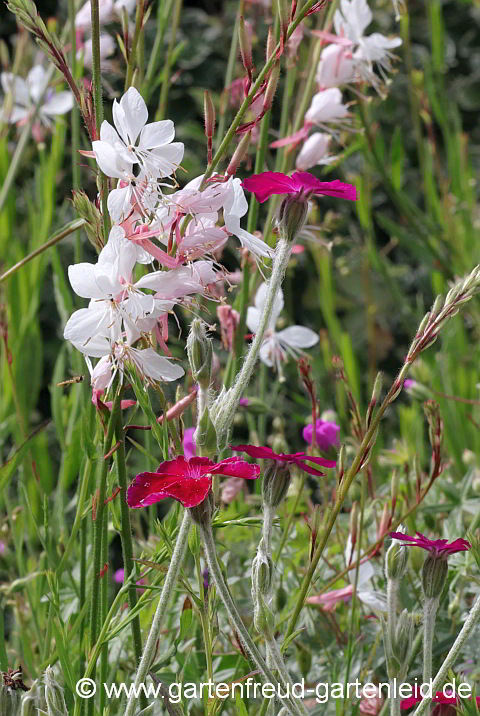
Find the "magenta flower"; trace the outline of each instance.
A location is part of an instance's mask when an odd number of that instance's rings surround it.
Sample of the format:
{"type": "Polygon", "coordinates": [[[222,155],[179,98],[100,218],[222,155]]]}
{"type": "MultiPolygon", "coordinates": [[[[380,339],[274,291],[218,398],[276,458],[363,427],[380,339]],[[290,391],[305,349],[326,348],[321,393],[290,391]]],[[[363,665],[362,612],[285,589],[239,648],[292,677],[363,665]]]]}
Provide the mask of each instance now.
{"type": "MultiPolygon", "coordinates": [[[[113,577],[114,581],[118,584],[123,584],[125,579],[125,572],[124,568],[118,568],[114,573],[113,577]]],[[[146,578],[140,578],[136,583],[139,593],[143,593],[145,591],[141,586],[147,584],[146,578]]]]}
{"type": "Polygon", "coordinates": [[[334,460],[329,460],[319,457],[310,456],[303,452],[291,454],[275,453],[271,448],[263,446],[259,447],[251,445],[240,445],[236,446],[230,446],[233,451],[244,452],[251,457],[257,459],[270,459],[285,464],[294,464],[309,474],[322,477],[324,473],[306,464],[306,460],[314,463],[314,464],[329,468],[335,467],[336,463],[334,460]]]}
{"type": "MultiPolygon", "coordinates": [[[[320,450],[327,452],[332,447],[339,447],[339,435],[340,427],[335,422],[325,421],[320,418],[315,421],[315,429],[316,443],[320,450]]],[[[312,444],[313,432],[313,424],[309,423],[303,430],[303,438],[309,445],[312,444]]]]}
{"type": "Polygon", "coordinates": [[[173,460],[162,462],[156,472],[144,472],[137,475],[127,491],[127,503],[132,508],[139,508],[154,504],[159,501],[170,497],[180,502],[184,507],[189,508],[195,507],[204,501],[210,491],[213,475],[218,474],[233,477],[241,477],[245,479],[256,479],[260,473],[260,466],[247,463],[237,456],[228,458],[217,463],[205,457],[196,457],[186,460],[182,455],[173,460]]]}
{"type": "Polygon", "coordinates": [[[462,538],[457,539],[450,543],[446,539],[430,540],[422,534],[417,532],[415,537],[409,536],[401,532],[390,532],[390,536],[397,540],[400,540],[407,543],[407,546],[418,546],[428,551],[434,556],[443,557],[447,557],[453,554],[464,551],[468,551],[471,547],[470,543],[466,540],[462,538]]]}
{"type": "Polygon", "coordinates": [[[243,181],[242,186],[248,191],[254,193],[258,202],[263,203],[273,195],[281,195],[285,194],[300,195],[308,197],[315,194],[331,196],[354,201],[357,197],[356,186],[336,180],[331,182],[322,182],[308,172],[294,172],[291,177],[279,172],[268,171],[249,177],[243,181]]]}
{"type": "Polygon", "coordinates": [[[184,432],[183,442],[184,456],[189,461],[191,458],[196,456],[196,444],[194,438],[195,428],[187,428],[184,432]]]}

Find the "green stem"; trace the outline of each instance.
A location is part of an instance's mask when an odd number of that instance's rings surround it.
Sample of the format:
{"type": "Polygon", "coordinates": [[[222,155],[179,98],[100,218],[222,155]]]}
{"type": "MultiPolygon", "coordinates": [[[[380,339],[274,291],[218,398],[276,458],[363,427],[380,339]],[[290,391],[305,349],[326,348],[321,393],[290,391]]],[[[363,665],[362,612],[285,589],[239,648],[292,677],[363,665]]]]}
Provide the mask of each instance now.
{"type": "MultiPolygon", "coordinates": [[[[127,486],[128,488],[125,451],[125,438],[120,399],[112,409],[112,419],[115,423],[116,438],[118,442],[118,447],[115,454],[118,480],[120,491],[119,495],[121,510],[121,540],[125,575],[130,575],[136,566],[133,560],[133,553],[132,532],[130,520],[130,512],[127,502],[127,486]]],[[[136,663],[141,659],[142,651],[142,642],[139,615],[132,620],[132,633],[136,663]]],[[[129,586],[128,593],[129,609],[133,610],[137,603],[137,585],[133,583],[129,586]]],[[[146,708],[148,704],[146,695],[142,693],[141,698],[142,708],[146,708]]],[[[120,397],[123,392],[119,387],[120,397]]]]}
{"type": "MultiPolygon", "coordinates": [[[[217,136],[215,147],[217,150],[225,130],[226,116],[228,105],[228,87],[232,84],[237,54],[238,30],[240,11],[237,11],[232,36],[225,78],[224,91],[224,98],[220,105],[220,117],[218,125],[217,136]]],[[[239,0],[239,5],[243,5],[243,0],[239,0]]]]}
{"type": "Polygon", "coordinates": [[[398,394],[398,385],[402,385],[409,365],[405,365],[392,385],[386,397],[375,415],[369,428],[364,437],[351,466],[344,477],[341,487],[338,492],[337,500],[328,520],[303,581],[293,614],[290,619],[285,637],[286,640],[294,631],[312,581],[318,563],[322,555],[331,532],[343,505],[344,500],[355,477],[359,471],[373,440],[382,417],[388,406],[398,394]]]}
{"type": "MultiPolygon", "coordinates": [[[[115,423],[113,411],[116,403],[120,401],[120,391],[117,391],[108,423],[107,431],[103,443],[103,450],[100,465],[100,472],[96,497],[96,513],[93,534],[93,580],[91,600],[89,649],[97,643],[99,628],[100,596],[101,590],[101,577],[102,537],[103,513],[105,505],[108,469],[108,460],[104,456],[109,452],[115,428],[115,423]]],[[[94,710],[94,700],[90,699],[87,707],[89,715],[93,716],[94,710]]],[[[95,674],[95,664],[92,670],[95,674]]]]}
{"type": "Polygon", "coordinates": [[[453,667],[464,645],[471,635],[480,619],[480,596],[478,596],[461,630],[442,665],[433,681],[431,692],[432,697],[425,697],[414,712],[413,716],[422,716],[427,710],[436,691],[440,689],[448,675],[448,671],[453,667]]]}
{"type": "MultiPolygon", "coordinates": [[[[99,0],[91,0],[92,61],[92,75],[96,128],[97,138],[100,138],[100,128],[103,121],[103,105],[101,73],[100,35],[99,0]]],[[[104,230],[104,243],[107,242],[110,230],[110,224],[107,201],[108,199],[108,179],[99,169],[99,187],[101,199],[104,230]]]]}
{"type": "MultiPolygon", "coordinates": [[[[244,116],[250,105],[253,98],[276,61],[277,52],[280,51],[280,43],[278,43],[271,56],[262,69],[252,86],[247,96],[244,100],[226,134],[216,152],[211,163],[208,167],[205,173],[202,185],[203,188],[206,183],[207,179],[211,177],[214,171],[226,152],[236,133],[237,128],[240,126],[244,116]]],[[[297,14],[294,20],[289,26],[286,39],[288,40],[296,28],[303,20],[311,8],[314,4],[316,0],[308,0],[297,14]]]]}
{"type": "MultiPolygon", "coordinates": [[[[164,617],[178,577],[186,552],[191,523],[191,518],[188,510],[185,510],[184,514],[171,559],[154,617],[138,668],[135,680],[135,690],[138,694],[138,688],[145,680],[156,652],[157,642],[163,623],[164,617]]],[[[137,708],[136,700],[133,692],[128,701],[124,716],[133,716],[137,708]]]]}
{"type": "Polygon", "coordinates": [[[86,501],[92,468],[92,461],[87,458],[85,465],[84,471],[79,493],[76,514],[69,538],[64,553],[56,571],[57,580],[59,579],[63,571],[75,545],[76,545],[78,530],[87,522],[84,522],[84,506],[86,501]]]}
{"type": "Polygon", "coordinates": [[[144,8],[144,0],[137,0],[136,7],[136,13],[135,26],[130,55],[127,70],[125,85],[125,92],[132,84],[133,75],[137,62],[137,47],[143,22],[144,8]]]}
{"type": "Polygon", "coordinates": [[[165,116],[167,107],[169,87],[170,85],[170,74],[173,62],[173,54],[175,47],[176,35],[180,22],[183,0],[175,0],[175,6],[171,29],[171,33],[166,60],[164,66],[164,75],[161,90],[158,110],[156,116],[157,121],[162,120],[165,116]]]}
{"type": "Polygon", "coordinates": [[[147,104],[150,98],[151,91],[154,77],[157,70],[160,58],[160,54],[162,49],[166,26],[173,6],[173,0],[167,0],[163,3],[159,2],[159,6],[157,12],[157,29],[154,44],[147,68],[145,79],[142,86],[142,93],[147,104]]]}
{"type": "MultiPolygon", "coordinates": [[[[80,115],[78,106],[74,103],[71,116],[71,149],[72,189],[76,190],[80,188],[80,183],[81,179],[77,151],[80,145],[80,115]]],[[[71,57],[70,61],[71,69],[71,73],[74,80],[77,80],[77,62],[76,55],[77,51],[76,38],[75,15],[75,0],[68,0],[70,31],[71,57]]],[[[77,231],[75,245],[75,263],[81,262],[82,258],[82,248],[80,231],[77,231]]]]}

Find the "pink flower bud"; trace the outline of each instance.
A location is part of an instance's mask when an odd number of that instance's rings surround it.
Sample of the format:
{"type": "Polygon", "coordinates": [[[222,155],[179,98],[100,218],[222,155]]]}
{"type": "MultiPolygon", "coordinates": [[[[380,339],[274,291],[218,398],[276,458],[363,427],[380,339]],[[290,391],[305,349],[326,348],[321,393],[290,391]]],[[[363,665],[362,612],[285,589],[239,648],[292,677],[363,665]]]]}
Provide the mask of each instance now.
{"type": "Polygon", "coordinates": [[[217,307],[217,316],[220,323],[222,343],[225,349],[232,352],[237,327],[240,319],[240,314],[229,305],[222,305],[217,307]]]}
{"type": "Polygon", "coordinates": [[[233,156],[227,168],[226,173],[229,176],[233,176],[236,172],[238,168],[247,155],[250,142],[251,141],[252,131],[250,130],[243,136],[235,151],[233,156]]]}
{"type": "Polygon", "coordinates": [[[324,159],[328,152],[331,141],[331,136],[323,133],[314,133],[305,141],[301,150],[296,160],[296,168],[300,171],[305,171],[312,167],[317,165],[324,159]]]}

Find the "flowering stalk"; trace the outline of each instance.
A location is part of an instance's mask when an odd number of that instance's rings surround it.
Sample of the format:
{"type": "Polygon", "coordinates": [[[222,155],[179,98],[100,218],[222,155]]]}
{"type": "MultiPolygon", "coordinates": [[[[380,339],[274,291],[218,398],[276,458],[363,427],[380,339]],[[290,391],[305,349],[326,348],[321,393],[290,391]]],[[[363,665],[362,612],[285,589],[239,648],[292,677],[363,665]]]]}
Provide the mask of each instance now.
{"type": "Polygon", "coordinates": [[[140,662],[138,668],[135,680],[135,685],[126,707],[124,716],[133,716],[137,707],[135,695],[138,691],[140,684],[144,683],[156,652],[158,639],[168,605],[174,589],[185,556],[191,524],[190,510],[185,510],[184,514],[171,559],[159,600],[140,662]]]}
{"type": "Polygon", "coordinates": [[[480,287],[480,267],[476,266],[467,277],[456,284],[447,295],[443,304],[443,308],[436,308],[437,300],[431,312],[427,313],[422,321],[406,358],[403,366],[373,418],[369,428],[366,432],[351,466],[344,476],[335,503],[303,581],[294,611],[290,619],[286,633],[285,640],[293,634],[310,587],[318,563],[322,555],[331,532],[343,505],[344,500],[354,479],[368,458],[376,438],[380,422],[387,408],[398,396],[402,389],[404,381],[412,364],[421,352],[430,346],[437,337],[438,333],[456,312],[456,308],[473,297],[478,291],[480,287]]]}
{"type": "MultiPolygon", "coordinates": [[[[442,665],[433,681],[431,692],[432,696],[437,692],[444,683],[449,671],[454,665],[464,645],[471,635],[477,624],[480,620],[480,595],[476,600],[468,617],[442,665]]],[[[421,702],[412,716],[422,716],[429,709],[432,698],[427,696],[421,702]]]]}
{"type": "Polygon", "coordinates": [[[236,378],[233,386],[227,393],[221,394],[212,407],[212,419],[214,423],[219,441],[219,448],[224,448],[228,441],[228,435],[231,424],[240,399],[251,378],[273,310],[276,296],[281,286],[291,253],[292,245],[283,237],[278,241],[263,312],[258,329],[253,342],[240,371],[236,378]]]}
{"type": "Polygon", "coordinates": [[[175,0],[175,6],[174,10],[169,43],[163,71],[164,75],[161,89],[158,109],[156,115],[156,120],[158,121],[164,118],[167,106],[168,95],[170,83],[170,72],[172,64],[173,53],[175,48],[176,35],[180,22],[183,0],[175,0]]]}

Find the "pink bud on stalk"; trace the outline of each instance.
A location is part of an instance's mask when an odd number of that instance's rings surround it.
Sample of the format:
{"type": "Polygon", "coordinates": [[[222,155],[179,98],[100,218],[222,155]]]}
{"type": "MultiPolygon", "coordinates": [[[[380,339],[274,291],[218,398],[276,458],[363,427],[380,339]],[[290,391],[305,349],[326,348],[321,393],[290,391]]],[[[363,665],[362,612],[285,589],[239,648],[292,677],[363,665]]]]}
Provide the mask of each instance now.
{"type": "Polygon", "coordinates": [[[284,51],[284,47],[286,43],[287,39],[287,34],[290,21],[291,9],[288,5],[288,0],[277,0],[277,6],[280,24],[281,31],[280,44],[280,48],[277,54],[277,59],[280,58],[284,51]]]}
{"type": "Polygon", "coordinates": [[[213,137],[215,129],[215,109],[209,92],[205,89],[204,96],[204,111],[205,131],[205,135],[207,139],[207,163],[211,165],[213,150],[213,137]]]}
{"type": "Polygon", "coordinates": [[[244,135],[238,145],[228,166],[226,171],[226,175],[233,176],[236,172],[238,168],[247,155],[250,142],[251,141],[252,131],[250,130],[244,135]]]}
{"type": "Polygon", "coordinates": [[[243,15],[239,19],[239,24],[238,33],[240,50],[243,64],[248,76],[248,84],[246,88],[247,95],[252,81],[253,62],[251,40],[245,24],[245,21],[243,15]]]}

